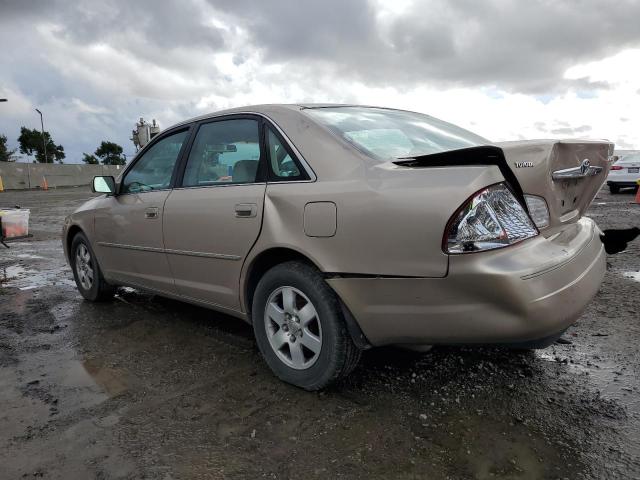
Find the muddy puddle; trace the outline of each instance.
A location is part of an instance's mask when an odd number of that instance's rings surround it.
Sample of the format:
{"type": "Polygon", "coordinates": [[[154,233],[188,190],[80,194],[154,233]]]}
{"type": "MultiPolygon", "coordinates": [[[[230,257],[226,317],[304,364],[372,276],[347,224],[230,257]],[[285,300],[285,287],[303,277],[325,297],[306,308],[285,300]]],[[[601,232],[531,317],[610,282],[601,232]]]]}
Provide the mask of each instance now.
{"type": "MultiPolygon", "coordinates": [[[[638,271],[632,272],[634,271],[627,271],[626,272],[622,272],[622,277],[629,279],[637,281],[635,282],[640,282],[640,272],[638,271]]],[[[638,294],[640,297],[640,292],[638,294]]]]}
{"type": "MultiPolygon", "coordinates": [[[[567,355],[558,354],[548,350],[540,350],[535,352],[538,358],[547,362],[560,363],[569,375],[575,375],[575,381],[591,384],[601,397],[605,399],[620,401],[622,406],[639,405],[640,399],[633,385],[636,379],[636,372],[609,359],[598,356],[597,359],[579,350],[571,355],[571,361],[567,355]]],[[[596,333],[596,337],[606,336],[596,333]]]]}
{"type": "Polygon", "coordinates": [[[59,241],[47,241],[43,242],[26,242],[12,243],[10,249],[0,249],[0,288],[17,288],[21,290],[27,290],[53,286],[64,286],[71,287],[75,286],[71,271],[66,264],[59,241]]]}
{"type": "Polygon", "coordinates": [[[11,288],[17,288],[21,290],[27,290],[51,286],[61,285],[74,287],[76,283],[70,278],[66,278],[71,275],[71,271],[64,267],[51,271],[42,271],[18,265],[11,265],[13,266],[0,267],[0,287],[11,288]]]}

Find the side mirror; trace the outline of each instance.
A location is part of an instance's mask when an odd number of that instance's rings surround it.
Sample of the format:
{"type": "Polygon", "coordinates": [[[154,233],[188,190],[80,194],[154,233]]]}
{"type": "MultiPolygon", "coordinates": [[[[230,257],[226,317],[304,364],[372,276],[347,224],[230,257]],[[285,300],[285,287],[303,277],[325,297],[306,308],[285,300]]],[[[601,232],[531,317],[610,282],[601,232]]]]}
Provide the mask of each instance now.
{"type": "Polygon", "coordinates": [[[114,195],[116,188],[115,180],[113,176],[94,176],[92,183],[92,192],[97,193],[105,193],[108,195],[114,195]]]}

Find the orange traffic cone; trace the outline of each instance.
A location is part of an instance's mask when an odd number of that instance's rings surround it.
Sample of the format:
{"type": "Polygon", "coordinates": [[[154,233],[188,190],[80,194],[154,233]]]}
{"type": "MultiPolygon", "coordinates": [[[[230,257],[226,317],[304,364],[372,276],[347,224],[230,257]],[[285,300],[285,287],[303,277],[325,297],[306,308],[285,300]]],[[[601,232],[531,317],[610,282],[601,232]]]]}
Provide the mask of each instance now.
{"type": "Polygon", "coordinates": [[[640,179],[635,182],[638,184],[638,187],[636,195],[634,202],[637,204],[640,204],[640,179]]]}
{"type": "Polygon", "coordinates": [[[48,184],[45,176],[42,177],[42,181],[41,188],[44,190],[48,190],[48,184]]]}

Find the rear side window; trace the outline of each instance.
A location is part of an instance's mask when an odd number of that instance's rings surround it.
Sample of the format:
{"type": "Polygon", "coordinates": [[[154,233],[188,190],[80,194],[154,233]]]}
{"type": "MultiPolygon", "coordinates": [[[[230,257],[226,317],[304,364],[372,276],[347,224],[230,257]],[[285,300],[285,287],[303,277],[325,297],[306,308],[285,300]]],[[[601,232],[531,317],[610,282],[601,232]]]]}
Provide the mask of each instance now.
{"type": "Polygon", "coordinates": [[[304,110],[307,114],[362,151],[374,158],[383,160],[413,157],[488,144],[488,140],[454,125],[423,114],[398,110],[368,107],[346,107],[310,108],[304,110]]]}
{"type": "Polygon", "coordinates": [[[297,162],[288,147],[274,131],[269,127],[267,130],[266,141],[268,154],[270,174],[271,179],[278,181],[287,181],[308,179],[306,174],[297,162]]]}
{"type": "Polygon", "coordinates": [[[184,187],[207,186],[211,185],[252,183],[257,181],[259,170],[260,152],[259,125],[257,120],[249,119],[230,119],[203,124],[199,128],[189,155],[182,184],[184,187]]]}
{"type": "Polygon", "coordinates": [[[168,188],[171,184],[171,180],[177,159],[183,144],[189,131],[185,130],[180,132],[167,136],[154,143],[130,169],[125,176],[122,183],[122,193],[139,193],[148,191],[168,188]]]}

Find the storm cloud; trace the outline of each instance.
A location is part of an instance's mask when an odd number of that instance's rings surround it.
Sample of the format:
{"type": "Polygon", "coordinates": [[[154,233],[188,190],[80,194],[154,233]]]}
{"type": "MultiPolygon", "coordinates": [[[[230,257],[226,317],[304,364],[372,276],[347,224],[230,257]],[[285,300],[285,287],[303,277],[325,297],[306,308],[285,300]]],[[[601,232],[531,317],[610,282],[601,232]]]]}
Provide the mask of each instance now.
{"type": "Polygon", "coordinates": [[[384,85],[390,84],[440,81],[443,85],[485,86],[489,85],[514,91],[543,93],[556,92],[572,85],[563,79],[563,72],[574,64],[603,57],[626,47],[640,45],[640,30],[636,24],[640,14],[640,1],[624,0],[613,4],[596,0],[557,1],[485,0],[436,0],[411,2],[399,12],[385,12],[383,3],[356,0],[352,1],[294,2],[279,0],[264,2],[211,0],[212,7],[246,29],[253,48],[261,50],[268,62],[319,62],[323,68],[334,68],[340,74],[384,85]]]}
{"type": "Polygon", "coordinates": [[[493,0],[399,0],[388,2],[378,0],[270,1],[243,0],[125,1],[0,0],[0,96],[10,100],[0,106],[0,131],[13,141],[21,125],[38,126],[32,109],[39,106],[45,113],[46,127],[68,152],[68,162],[78,161],[83,151],[92,151],[103,138],[119,142],[132,154],[129,132],[138,116],[158,119],[162,126],[211,110],[252,103],[325,101],[362,102],[417,109],[441,116],[496,139],[530,136],[594,134],[608,137],[624,146],[640,146],[631,129],[638,130],[639,114],[625,108],[625,92],[637,92],[640,83],[629,83],[623,75],[599,75],[597,63],[640,48],[640,1],[624,0],[612,3],[593,0],[541,1],[493,0]],[[561,120],[571,121],[571,126],[558,126],[561,120]]]}

